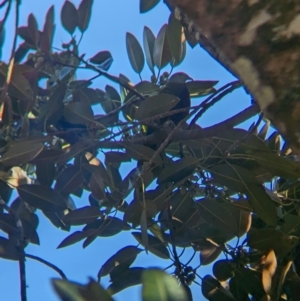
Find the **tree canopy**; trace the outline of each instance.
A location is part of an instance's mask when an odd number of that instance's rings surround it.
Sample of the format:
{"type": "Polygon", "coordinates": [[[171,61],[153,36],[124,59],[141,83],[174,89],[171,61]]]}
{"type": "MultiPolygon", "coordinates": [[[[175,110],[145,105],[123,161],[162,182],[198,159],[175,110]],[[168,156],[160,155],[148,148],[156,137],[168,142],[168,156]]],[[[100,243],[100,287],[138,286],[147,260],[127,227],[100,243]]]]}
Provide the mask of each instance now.
{"type": "MultiPolygon", "coordinates": [[[[296,99],[299,95],[299,78],[294,66],[289,69],[290,81],[281,83],[280,71],[271,68],[278,55],[291,55],[290,61],[300,61],[292,55],[299,47],[299,30],[292,25],[299,20],[299,6],[294,0],[287,5],[281,21],[286,25],[284,41],[276,40],[276,45],[270,45],[274,38],[270,33],[277,26],[280,34],[282,24],[272,18],[284,4],[266,6],[256,1],[231,1],[227,6],[221,1],[204,1],[193,12],[187,1],[166,1],[170,8],[170,17],[155,36],[150,28],[144,26],[142,43],[128,31],[125,44],[132,69],[140,76],[141,81],[134,83],[120,70],[119,76],[108,73],[114,58],[108,50],[102,50],[88,58],[78,50],[82,35],[88,30],[93,11],[93,0],[82,0],[77,8],[71,1],[65,1],[60,14],[62,26],[70,35],[70,41],[61,45],[61,51],[53,47],[54,23],[54,6],[49,8],[42,28],[38,27],[34,14],[29,14],[27,26],[19,26],[18,14],[21,2],[6,0],[1,5],[7,12],[0,24],[0,46],[5,48],[5,23],[12,6],[17,9],[14,40],[9,61],[0,63],[0,207],[0,229],[8,235],[0,238],[0,259],[19,261],[21,280],[21,301],[26,301],[25,258],[31,258],[55,270],[62,279],[52,279],[52,285],[61,300],[83,301],[98,300],[112,301],[114,294],[134,285],[142,284],[142,300],[172,301],[197,300],[198,296],[192,296],[190,285],[200,285],[203,296],[210,301],[227,300],[300,300],[299,193],[300,167],[298,157],[296,99]],[[26,253],[27,244],[39,244],[37,210],[57,228],[69,232],[57,248],[64,248],[79,243],[85,248],[101,237],[120,235],[124,231],[130,231],[138,245],[126,245],[120,250],[116,250],[86,285],[72,282],[60,268],[42,258],[26,253]],[[183,96],[168,85],[185,57],[187,47],[194,47],[199,44],[239,78],[217,89],[217,81],[193,79],[182,83],[191,98],[198,98],[198,104],[191,107],[182,104],[183,96]],[[206,128],[199,126],[198,121],[211,107],[233,91],[245,86],[254,100],[249,107],[228,119],[206,128]],[[170,262],[170,274],[158,268],[131,267],[140,252],[149,252],[170,262]],[[191,259],[198,255],[200,263],[197,267],[181,261],[181,254],[186,249],[193,250],[191,259]],[[89,205],[83,207],[74,201],[73,196],[81,197],[84,191],[89,191],[89,205]],[[92,70],[95,75],[87,80],[76,77],[79,69],[92,70]],[[213,275],[199,275],[199,266],[213,265],[213,275]],[[248,129],[238,128],[239,124],[255,116],[258,120],[248,129]],[[105,87],[92,87],[93,81],[102,75],[108,81],[105,87]],[[125,175],[120,173],[120,166],[133,161],[134,167],[125,175]],[[142,80],[141,74],[146,64],[153,75],[147,80],[142,80]],[[99,283],[106,276],[110,277],[110,286],[104,289],[99,283]],[[224,41],[234,33],[241,44],[224,41]],[[263,60],[269,46],[273,49],[267,60],[263,60]],[[224,19],[211,20],[222,11],[224,19]],[[94,108],[100,105],[103,113],[96,114],[94,108]],[[199,34],[198,24],[203,25],[204,33],[199,34]],[[81,31],[81,37],[75,38],[75,29],[81,31]],[[82,226],[81,231],[73,231],[72,226],[82,226]],[[12,200],[12,191],[17,192],[18,197],[12,200]],[[257,58],[254,66],[249,59],[257,58]],[[272,124],[279,132],[269,129],[272,124]],[[265,25],[262,31],[258,30],[259,25],[265,25]],[[282,101],[290,96],[291,102],[282,101]],[[19,46],[17,36],[23,41],[19,46]]],[[[156,6],[159,0],[140,0],[140,12],[145,13],[156,6]]]]}

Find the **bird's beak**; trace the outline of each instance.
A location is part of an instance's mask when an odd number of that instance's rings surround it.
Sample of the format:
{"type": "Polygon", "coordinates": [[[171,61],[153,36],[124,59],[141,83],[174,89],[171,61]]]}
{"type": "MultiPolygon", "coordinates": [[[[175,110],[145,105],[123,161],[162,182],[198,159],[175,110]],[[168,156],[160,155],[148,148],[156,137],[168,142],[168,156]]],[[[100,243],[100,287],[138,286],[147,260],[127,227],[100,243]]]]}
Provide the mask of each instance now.
{"type": "Polygon", "coordinates": [[[186,81],[195,81],[192,79],[194,78],[188,77],[186,81]]]}

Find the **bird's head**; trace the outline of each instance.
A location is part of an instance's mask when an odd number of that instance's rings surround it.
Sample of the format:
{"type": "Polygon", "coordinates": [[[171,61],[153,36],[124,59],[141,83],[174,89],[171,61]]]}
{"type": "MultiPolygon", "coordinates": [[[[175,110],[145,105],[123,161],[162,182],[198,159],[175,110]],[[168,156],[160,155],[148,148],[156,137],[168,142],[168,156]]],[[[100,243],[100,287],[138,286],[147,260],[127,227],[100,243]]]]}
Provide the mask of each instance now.
{"type": "Polygon", "coordinates": [[[179,72],[175,73],[169,77],[168,82],[169,83],[184,83],[189,80],[193,80],[190,76],[183,72],[179,72]]]}

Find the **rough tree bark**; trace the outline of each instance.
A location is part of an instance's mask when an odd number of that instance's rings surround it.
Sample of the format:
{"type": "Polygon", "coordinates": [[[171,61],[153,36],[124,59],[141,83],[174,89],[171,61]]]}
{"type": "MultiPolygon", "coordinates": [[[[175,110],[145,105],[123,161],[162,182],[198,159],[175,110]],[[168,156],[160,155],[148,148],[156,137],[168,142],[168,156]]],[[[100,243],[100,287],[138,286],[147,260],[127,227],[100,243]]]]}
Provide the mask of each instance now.
{"type": "Polygon", "coordinates": [[[300,4],[299,0],[278,0],[274,1],[258,0],[165,0],[166,4],[174,11],[176,18],[180,19],[185,28],[199,41],[200,45],[232,73],[242,80],[245,86],[266,116],[282,135],[296,155],[300,156],[300,4]]]}

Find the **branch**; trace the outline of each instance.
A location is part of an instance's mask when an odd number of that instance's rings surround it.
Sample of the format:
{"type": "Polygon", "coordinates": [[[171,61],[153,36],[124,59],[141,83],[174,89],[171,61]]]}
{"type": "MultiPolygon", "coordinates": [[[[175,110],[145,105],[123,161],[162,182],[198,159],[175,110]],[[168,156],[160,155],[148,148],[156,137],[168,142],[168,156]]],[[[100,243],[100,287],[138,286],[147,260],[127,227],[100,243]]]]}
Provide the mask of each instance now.
{"type": "Polygon", "coordinates": [[[25,254],[25,257],[30,258],[39,262],[40,262],[56,271],[61,277],[63,279],[67,279],[67,278],[63,271],[53,264],[37,256],[36,256],[29,254],[25,254]]]}

